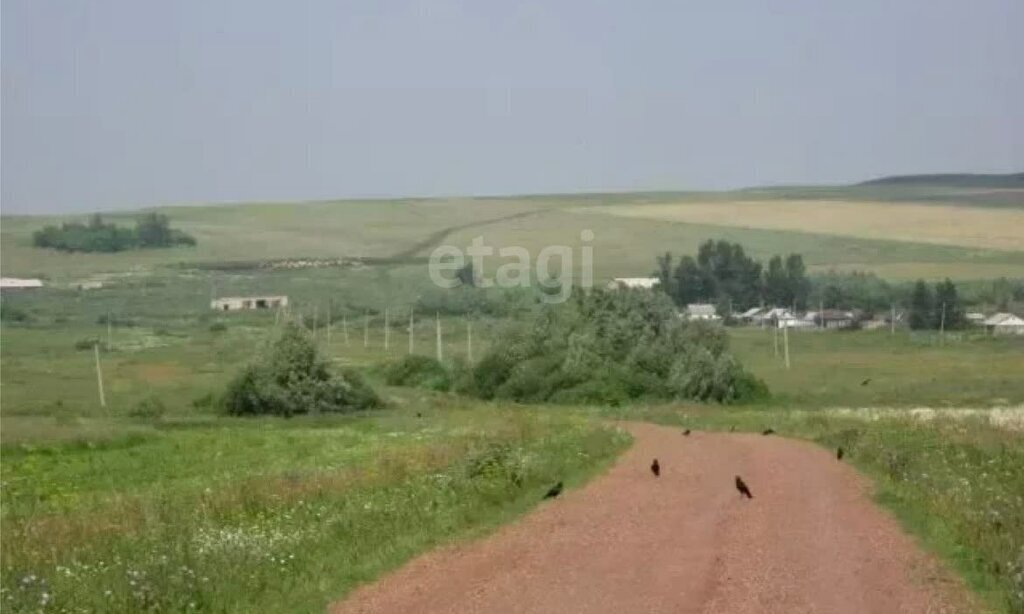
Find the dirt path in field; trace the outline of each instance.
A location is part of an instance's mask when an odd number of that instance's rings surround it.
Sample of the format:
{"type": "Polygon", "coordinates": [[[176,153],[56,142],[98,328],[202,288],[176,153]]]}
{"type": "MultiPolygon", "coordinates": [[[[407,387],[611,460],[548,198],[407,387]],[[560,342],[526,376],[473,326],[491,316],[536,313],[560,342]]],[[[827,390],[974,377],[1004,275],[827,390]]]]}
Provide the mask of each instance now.
{"type": "Polygon", "coordinates": [[[916,547],[891,517],[871,503],[866,483],[854,470],[815,445],[774,436],[698,433],[684,438],[680,429],[644,424],[628,424],[636,442],[608,473],[541,506],[519,521],[481,540],[428,553],[331,607],[333,613],[493,612],[680,613],[908,613],[970,612],[973,608],[962,584],[916,547]],[[734,474],[741,474],[754,494],[753,500],[742,499],[734,487],[734,474]],[[653,478],[648,466],[655,456],[661,461],[662,477],[653,478]]]}

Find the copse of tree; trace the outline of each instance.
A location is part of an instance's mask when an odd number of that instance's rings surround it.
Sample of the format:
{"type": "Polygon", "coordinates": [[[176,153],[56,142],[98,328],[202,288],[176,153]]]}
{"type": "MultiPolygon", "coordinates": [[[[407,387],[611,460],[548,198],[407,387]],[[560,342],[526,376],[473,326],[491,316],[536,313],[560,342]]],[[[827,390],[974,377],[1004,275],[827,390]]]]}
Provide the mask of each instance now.
{"type": "Polygon", "coordinates": [[[277,338],[262,353],[261,357],[243,369],[231,382],[221,400],[221,406],[226,413],[239,416],[266,415],[290,416],[309,413],[348,412],[378,407],[383,403],[370,386],[355,371],[345,370],[338,374],[332,373],[327,361],[319,352],[308,333],[296,324],[288,323],[277,338]]]}
{"type": "Polygon", "coordinates": [[[78,222],[64,223],[60,226],[49,225],[33,233],[33,246],[75,252],[114,252],[140,248],[161,248],[179,245],[196,245],[195,239],[182,231],[170,228],[169,218],[165,215],[154,213],[147,213],[137,218],[135,229],[120,227],[111,223],[104,222],[100,214],[94,214],[86,224],[78,222]]]}
{"type": "Polygon", "coordinates": [[[763,384],[749,373],[727,352],[727,338],[721,328],[680,320],[670,299],[662,293],[596,290],[589,293],[577,293],[564,305],[539,307],[530,320],[513,325],[473,369],[469,392],[481,397],[510,399],[522,402],[587,403],[618,405],[637,399],[681,399],[728,403],[757,398],[768,393],[763,384]]]}
{"type": "Polygon", "coordinates": [[[657,258],[657,269],[654,274],[659,278],[661,288],[679,305],[701,302],[712,302],[735,311],[748,308],[765,302],[770,304],[803,307],[807,302],[810,286],[802,256],[798,254],[791,254],[786,257],[776,256],[770,259],[767,268],[746,254],[741,244],[721,240],[716,242],[709,240],[700,246],[696,258],[684,255],[674,267],[671,252],[657,258]]]}
{"type": "Polygon", "coordinates": [[[916,281],[911,295],[910,328],[916,330],[937,329],[954,330],[964,328],[968,322],[955,284],[948,278],[936,284],[934,294],[923,280],[916,281]]]}
{"type": "Polygon", "coordinates": [[[934,302],[931,292],[926,283],[922,280],[917,280],[912,291],[910,302],[909,323],[910,328],[914,330],[921,330],[931,328],[934,309],[934,302]]]}

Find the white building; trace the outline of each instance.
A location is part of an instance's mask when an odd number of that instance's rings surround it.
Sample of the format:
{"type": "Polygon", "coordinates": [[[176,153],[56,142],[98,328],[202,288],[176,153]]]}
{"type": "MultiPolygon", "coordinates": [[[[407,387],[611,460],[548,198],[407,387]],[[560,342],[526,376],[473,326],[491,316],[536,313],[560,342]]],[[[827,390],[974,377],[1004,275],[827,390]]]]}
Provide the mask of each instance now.
{"type": "Polygon", "coordinates": [[[1011,313],[998,313],[984,320],[985,328],[994,335],[1005,335],[1009,334],[1020,335],[1024,335],[1024,319],[1011,313]]]}
{"type": "Polygon", "coordinates": [[[0,280],[0,290],[21,290],[34,289],[43,287],[42,281],[38,279],[13,278],[9,277],[2,277],[0,280]]]}
{"type": "Polygon", "coordinates": [[[230,311],[251,310],[274,309],[288,306],[288,296],[279,296],[226,297],[220,298],[211,301],[211,308],[218,311],[230,311]]]}
{"type": "Polygon", "coordinates": [[[717,314],[717,308],[712,304],[689,304],[685,311],[685,317],[690,320],[695,320],[716,321],[722,319],[717,314]]]}
{"type": "Polygon", "coordinates": [[[610,290],[631,289],[640,289],[651,290],[661,282],[657,277],[648,277],[646,278],[615,278],[607,284],[606,288],[610,290]]]}

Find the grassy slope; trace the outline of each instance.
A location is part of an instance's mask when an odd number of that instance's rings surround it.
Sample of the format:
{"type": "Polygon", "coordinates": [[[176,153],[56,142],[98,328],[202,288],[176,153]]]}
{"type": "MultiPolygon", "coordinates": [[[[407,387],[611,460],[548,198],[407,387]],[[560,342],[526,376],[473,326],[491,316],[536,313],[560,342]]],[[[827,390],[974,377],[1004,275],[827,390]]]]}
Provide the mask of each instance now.
{"type": "Polygon", "coordinates": [[[455,538],[484,531],[536,505],[545,489],[558,479],[574,485],[602,467],[626,444],[627,436],[569,416],[448,401],[445,411],[411,398],[399,409],[358,417],[314,420],[220,421],[204,425],[165,425],[148,433],[102,443],[12,448],[5,452],[1,602],[6,612],[71,609],[99,611],[322,611],[325,604],[415,554],[455,538]]]}
{"type": "MultiPolygon", "coordinates": [[[[743,241],[759,258],[782,252],[802,251],[811,264],[819,268],[863,268],[900,278],[944,275],[965,278],[1024,275],[1024,254],[1018,253],[822,235],[800,229],[777,231],[625,219],[594,212],[572,213],[577,207],[658,202],[705,202],[801,200],[809,198],[877,201],[953,202],[967,206],[987,206],[988,193],[914,187],[873,187],[757,189],[723,193],[656,193],[573,195],[435,200],[355,201],[164,208],[176,225],[198,237],[199,247],[112,254],[71,255],[31,248],[31,232],[45,223],[58,222],[60,217],[4,217],[2,231],[3,270],[6,275],[46,275],[56,280],[74,280],[100,272],[143,270],[171,263],[250,260],[293,257],[386,256],[429,252],[429,245],[444,241],[465,246],[472,237],[482,235],[493,245],[522,245],[535,254],[549,244],[578,245],[580,230],[591,229],[596,233],[595,250],[598,277],[647,274],[654,254],[668,250],[678,253],[691,253],[699,242],[712,237],[743,241]],[[455,230],[450,238],[444,231],[455,230]]],[[[1006,206],[1024,207],[1024,196],[1014,195],[1006,206]]],[[[131,215],[111,215],[114,221],[130,223],[131,215]]]]}

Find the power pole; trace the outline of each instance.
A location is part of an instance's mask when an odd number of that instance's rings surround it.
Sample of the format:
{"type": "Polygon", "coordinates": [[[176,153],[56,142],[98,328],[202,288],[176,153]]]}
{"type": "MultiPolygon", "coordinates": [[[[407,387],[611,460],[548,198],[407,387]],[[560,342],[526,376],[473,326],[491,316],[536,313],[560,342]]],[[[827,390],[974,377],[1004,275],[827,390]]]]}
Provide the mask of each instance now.
{"type": "Polygon", "coordinates": [[[318,304],[315,304],[313,312],[313,329],[314,341],[318,339],[318,304]]]}
{"type": "Polygon", "coordinates": [[[330,346],[331,340],[331,331],[332,327],[331,314],[331,305],[332,301],[330,299],[327,304],[326,323],[326,342],[328,346],[330,346]]]}
{"type": "Polygon", "coordinates": [[[389,308],[386,306],[384,316],[384,349],[386,353],[389,349],[389,308]]]}
{"type": "Polygon", "coordinates": [[[890,327],[890,334],[892,337],[895,333],[895,325],[896,317],[895,304],[893,303],[891,304],[890,327]]]}
{"type": "Polygon", "coordinates": [[[107,352],[112,351],[112,318],[110,310],[108,310],[107,315],[106,321],[107,327],[107,352]]]}
{"type": "Polygon", "coordinates": [[[436,326],[436,357],[439,362],[443,360],[442,338],[442,334],[440,322],[439,317],[439,312],[436,312],[435,316],[436,326]]]}
{"type": "Polygon", "coordinates": [[[347,315],[343,314],[342,324],[343,328],[343,337],[345,345],[348,346],[349,344],[349,334],[347,324],[347,315]]]}
{"type": "Polygon", "coordinates": [[[943,301],[942,305],[940,321],[940,344],[944,344],[944,327],[946,312],[946,303],[943,301]]]}
{"type": "Polygon", "coordinates": [[[791,365],[790,364],[790,357],[788,339],[788,325],[783,328],[784,346],[784,352],[786,369],[789,370],[791,365]]]}
{"type": "Polygon", "coordinates": [[[99,343],[94,344],[95,367],[97,376],[99,396],[101,407],[105,408],[106,407],[103,383],[99,353],[99,343]]]}
{"type": "Polygon", "coordinates": [[[818,311],[819,326],[820,330],[825,328],[825,324],[823,312],[823,300],[819,297],[819,313],[818,311]]]}
{"type": "Polygon", "coordinates": [[[408,334],[408,353],[411,354],[414,352],[414,307],[410,307],[409,321],[408,334]]]}
{"type": "Polygon", "coordinates": [[[472,321],[467,318],[467,360],[471,365],[473,361],[472,338],[472,321]]]}
{"type": "Polygon", "coordinates": [[[363,347],[366,348],[368,347],[369,337],[369,310],[367,309],[364,316],[364,340],[363,347]]]}
{"type": "Polygon", "coordinates": [[[779,326],[778,325],[778,321],[775,321],[773,327],[774,354],[776,358],[779,356],[779,347],[778,330],[779,326]]]}

